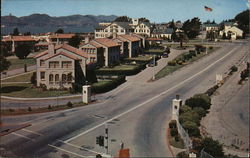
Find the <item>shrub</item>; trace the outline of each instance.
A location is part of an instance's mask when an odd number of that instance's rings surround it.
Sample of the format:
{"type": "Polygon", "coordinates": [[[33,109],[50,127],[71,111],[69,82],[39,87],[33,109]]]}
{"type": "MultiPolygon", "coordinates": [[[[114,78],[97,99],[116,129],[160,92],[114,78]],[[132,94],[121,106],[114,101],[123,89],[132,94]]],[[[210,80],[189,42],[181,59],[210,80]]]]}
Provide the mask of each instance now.
{"type": "Polygon", "coordinates": [[[209,46],[210,51],[212,48],[213,50],[213,46],[209,46]]]}
{"type": "Polygon", "coordinates": [[[219,87],[220,86],[216,85],[212,87],[205,92],[205,94],[207,94],[209,96],[213,95],[214,93],[219,87]]]}
{"type": "Polygon", "coordinates": [[[179,116],[179,120],[182,125],[185,121],[189,121],[193,122],[198,125],[200,124],[200,117],[198,113],[193,110],[183,113],[179,116]]]}
{"type": "Polygon", "coordinates": [[[176,120],[171,120],[169,123],[169,128],[177,128],[177,124],[176,120]]]}
{"type": "Polygon", "coordinates": [[[187,106],[188,105],[184,105],[180,107],[179,114],[181,115],[183,113],[188,112],[192,110],[191,107],[187,106]]]}
{"type": "Polygon", "coordinates": [[[33,72],[33,73],[30,79],[31,84],[35,85],[36,87],[37,81],[36,76],[36,72],[33,72]]]}
{"type": "Polygon", "coordinates": [[[176,64],[176,62],[174,61],[169,61],[168,64],[170,66],[175,66],[176,64]]]}
{"type": "Polygon", "coordinates": [[[74,107],[73,106],[72,102],[69,101],[66,105],[70,108],[74,107]]]}
{"type": "Polygon", "coordinates": [[[234,65],[230,68],[231,72],[234,72],[238,71],[238,68],[234,65]]]}
{"type": "Polygon", "coordinates": [[[194,136],[195,137],[200,137],[200,132],[197,124],[193,122],[189,121],[185,121],[182,125],[183,127],[188,133],[190,137],[194,136]]]}
{"type": "Polygon", "coordinates": [[[28,107],[28,111],[32,111],[32,108],[30,107],[28,107]]]}
{"type": "Polygon", "coordinates": [[[208,110],[209,109],[211,104],[211,100],[209,96],[206,94],[198,94],[194,95],[194,96],[190,98],[185,101],[185,104],[191,107],[192,108],[197,107],[201,107],[205,109],[206,110],[208,110]]]}
{"type": "Polygon", "coordinates": [[[52,108],[52,106],[50,105],[48,105],[48,109],[51,110],[52,108]]]}
{"type": "Polygon", "coordinates": [[[174,138],[177,143],[180,139],[179,136],[180,135],[176,135],[174,138]]]}
{"type": "Polygon", "coordinates": [[[175,156],[178,158],[189,158],[189,156],[187,152],[183,151],[179,153],[175,156]]]}
{"type": "Polygon", "coordinates": [[[217,140],[213,140],[212,138],[206,138],[204,139],[203,140],[203,145],[204,151],[213,156],[216,158],[219,158],[224,157],[223,147],[222,146],[217,140]]]}
{"type": "Polygon", "coordinates": [[[205,116],[206,116],[207,111],[201,107],[196,107],[192,110],[199,115],[200,119],[205,116]]]}
{"type": "Polygon", "coordinates": [[[14,112],[16,110],[12,109],[9,109],[9,112],[14,112]]]}
{"type": "Polygon", "coordinates": [[[170,131],[170,135],[173,137],[177,135],[178,135],[178,129],[176,128],[171,128],[170,131]]]}

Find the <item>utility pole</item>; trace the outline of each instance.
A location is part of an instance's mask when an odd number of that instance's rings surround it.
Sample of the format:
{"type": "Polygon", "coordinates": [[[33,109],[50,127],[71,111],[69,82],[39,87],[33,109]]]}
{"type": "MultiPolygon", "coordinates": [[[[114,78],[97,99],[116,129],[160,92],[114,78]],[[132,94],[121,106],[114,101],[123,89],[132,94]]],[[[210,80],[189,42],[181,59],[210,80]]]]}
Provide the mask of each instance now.
{"type": "Polygon", "coordinates": [[[108,154],[108,124],[105,124],[105,133],[106,145],[105,146],[107,156],[108,154]]]}

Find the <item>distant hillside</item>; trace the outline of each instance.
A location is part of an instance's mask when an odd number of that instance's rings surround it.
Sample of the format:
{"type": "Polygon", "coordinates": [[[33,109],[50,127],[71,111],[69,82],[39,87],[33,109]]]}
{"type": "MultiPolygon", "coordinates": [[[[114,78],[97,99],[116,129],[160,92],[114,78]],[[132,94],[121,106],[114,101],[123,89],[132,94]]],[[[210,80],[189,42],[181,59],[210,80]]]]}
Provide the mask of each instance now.
{"type": "Polygon", "coordinates": [[[18,28],[20,32],[24,33],[25,32],[38,33],[51,32],[55,32],[58,28],[62,28],[65,32],[93,32],[95,27],[96,27],[99,22],[109,22],[114,20],[118,17],[113,15],[109,16],[99,15],[100,16],[88,15],[76,15],[66,16],[56,17],[52,17],[46,14],[32,14],[32,15],[20,17],[19,18],[15,16],[1,16],[1,33],[3,34],[7,34],[12,33],[14,28],[18,28]]]}

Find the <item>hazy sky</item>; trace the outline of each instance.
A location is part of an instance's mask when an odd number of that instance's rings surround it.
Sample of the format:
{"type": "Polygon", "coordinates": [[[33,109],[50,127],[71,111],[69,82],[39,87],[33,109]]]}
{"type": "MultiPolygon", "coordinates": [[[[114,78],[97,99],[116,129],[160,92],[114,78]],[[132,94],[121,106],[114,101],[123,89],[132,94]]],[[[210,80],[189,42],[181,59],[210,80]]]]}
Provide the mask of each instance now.
{"type": "Polygon", "coordinates": [[[80,14],[84,15],[88,14],[97,15],[119,15],[117,16],[125,15],[136,18],[137,17],[145,17],[151,20],[151,22],[167,22],[173,19],[183,21],[195,17],[199,17],[203,21],[209,19],[218,22],[222,21],[223,19],[227,19],[234,18],[235,15],[242,11],[247,9],[247,0],[1,0],[2,4],[2,15],[7,15],[10,13],[13,15],[20,17],[21,16],[26,16],[35,13],[43,13],[47,14],[51,16],[64,16],[76,14],[80,14]],[[205,5],[214,9],[212,12],[207,12],[203,10],[205,5]]]}

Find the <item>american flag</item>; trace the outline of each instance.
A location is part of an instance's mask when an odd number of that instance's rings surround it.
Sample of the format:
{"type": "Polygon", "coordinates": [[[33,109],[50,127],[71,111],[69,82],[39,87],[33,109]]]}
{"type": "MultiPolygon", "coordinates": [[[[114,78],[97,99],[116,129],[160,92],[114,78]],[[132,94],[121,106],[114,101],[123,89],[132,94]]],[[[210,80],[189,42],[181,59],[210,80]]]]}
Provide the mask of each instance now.
{"type": "Polygon", "coordinates": [[[213,9],[206,6],[204,6],[205,11],[207,11],[211,12],[213,9]]]}

